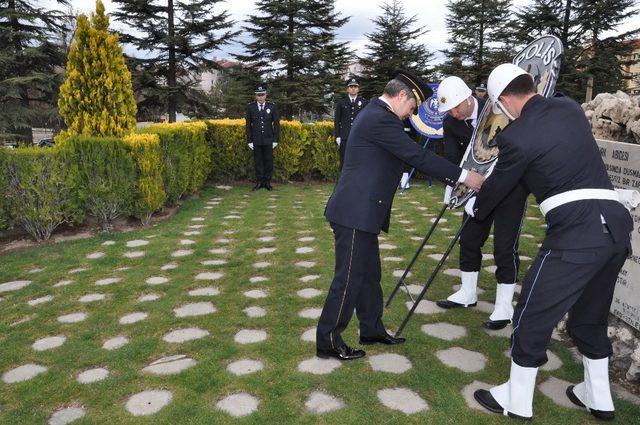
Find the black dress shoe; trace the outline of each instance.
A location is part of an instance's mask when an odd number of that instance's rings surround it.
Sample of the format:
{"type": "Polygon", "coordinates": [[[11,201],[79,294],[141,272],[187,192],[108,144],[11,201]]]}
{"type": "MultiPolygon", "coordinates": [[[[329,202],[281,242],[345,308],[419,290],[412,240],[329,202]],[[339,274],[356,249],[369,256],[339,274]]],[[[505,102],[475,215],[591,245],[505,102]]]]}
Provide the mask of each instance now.
{"type": "Polygon", "coordinates": [[[273,189],[273,188],[270,183],[266,183],[264,186],[268,191],[272,191],[273,189]]]}
{"type": "Polygon", "coordinates": [[[316,353],[317,357],[325,359],[328,358],[336,358],[339,360],[351,360],[361,358],[366,354],[364,350],[360,350],[354,349],[348,346],[344,345],[335,349],[328,349],[326,350],[317,348],[317,352],[316,353]]]}
{"type": "MultiPolygon", "coordinates": [[[[483,407],[491,412],[496,413],[501,415],[504,414],[504,410],[502,406],[495,400],[490,391],[483,389],[479,389],[474,392],[474,399],[483,407]]],[[[516,419],[527,420],[531,420],[533,417],[524,417],[507,411],[509,417],[516,419]]]]}
{"type": "Polygon", "coordinates": [[[401,344],[405,342],[407,338],[401,337],[395,337],[385,333],[384,335],[372,337],[360,337],[360,344],[364,345],[368,345],[378,343],[389,345],[401,344]]]}
{"type": "Polygon", "coordinates": [[[504,328],[512,322],[509,320],[488,320],[483,323],[484,328],[491,330],[500,330],[504,328]]]}
{"type": "MultiPolygon", "coordinates": [[[[604,411],[587,408],[592,415],[598,419],[608,421],[615,419],[615,411],[604,411]]],[[[574,385],[572,385],[566,388],[566,394],[570,401],[576,405],[580,407],[585,408],[585,406],[578,398],[573,391],[574,385]]]]}
{"type": "Polygon", "coordinates": [[[262,186],[262,184],[258,182],[259,183],[256,183],[252,190],[254,191],[260,189],[262,186]]]}
{"type": "Polygon", "coordinates": [[[435,302],[438,306],[445,309],[459,308],[474,307],[477,305],[477,302],[470,304],[467,305],[447,300],[439,300],[435,302]]]}

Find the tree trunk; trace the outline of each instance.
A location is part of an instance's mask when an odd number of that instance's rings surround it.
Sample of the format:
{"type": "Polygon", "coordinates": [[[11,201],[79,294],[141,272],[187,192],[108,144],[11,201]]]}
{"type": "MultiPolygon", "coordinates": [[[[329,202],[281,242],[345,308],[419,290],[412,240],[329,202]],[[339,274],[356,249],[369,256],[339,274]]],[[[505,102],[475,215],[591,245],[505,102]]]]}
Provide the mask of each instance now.
{"type": "Polygon", "coordinates": [[[168,108],[169,122],[176,122],[176,111],[177,107],[176,103],[176,67],[175,46],[174,15],[174,4],[173,0],[168,0],[167,10],[168,14],[168,72],[167,79],[169,91],[168,108]]]}
{"type": "Polygon", "coordinates": [[[570,16],[571,12],[572,0],[567,0],[564,12],[564,15],[562,31],[561,40],[566,49],[568,42],[568,35],[570,23],[570,16]]]}
{"type": "Polygon", "coordinates": [[[481,6],[481,15],[479,33],[479,47],[478,45],[477,71],[475,84],[480,83],[484,73],[483,66],[484,66],[483,61],[484,51],[484,21],[485,1],[483,0],[481,6]]]}
{"type": "Polygon", "coordinates": [[[289,35],[287,48],[288,52],[287,69],[287,82],[288,82],[285,93],[286,102],[283,106],[283,114],[286,119],[292,119],[293,107],[291,100],[293,95],[292,90],[294,75],[293,61],[294,51],[293,41],[295,26],[294,13],[294,6],[292,1],[288,0],[289,7],[288,14],[288,35],[289,35]]]}
{"type": "MultiPolygon", "coordinates": [[[[13,31],[12,37],[13,45],[15,51],[16,57],[21,57],[22,47],[22,42],[19,34],[21,33],[20,24],[17,17],[15,15],[16,4],[15,0],[9,0],[7,9],[14,11],[14,15],[10,19],[10,25],[13,31]]],[[[30,146],[32,143],[32,133],[30,128],[14,128],[15,133],[20,135],[22,140],[20,141],[30,146]]],[[[27,88],[21,85],[18,89],[18,91],[20,98],[20,103],[23,108],[29,109],[29,100],[27,88]]]]}

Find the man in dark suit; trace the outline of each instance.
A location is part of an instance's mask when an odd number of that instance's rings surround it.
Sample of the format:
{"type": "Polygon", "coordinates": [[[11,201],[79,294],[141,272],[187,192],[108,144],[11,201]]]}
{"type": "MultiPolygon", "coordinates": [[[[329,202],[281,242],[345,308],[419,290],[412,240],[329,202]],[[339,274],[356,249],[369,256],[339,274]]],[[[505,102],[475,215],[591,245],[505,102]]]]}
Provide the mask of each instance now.
{"type": "Polygon", "coordinates": [[[271,182],[273,163],[273,150],[279,144],[280,128],[280,118],[275,104],[271,102],[266,102],[266,88],[263,86],[258,86],[255,91],[256,101],[252,102],[247,105],[246,119],[246,129],[247,141],[249,148],[253,150],[255,172],[256,174],[256,183],[253,190],[264,188],[270,191],[272,188],[271,182]]]}
{"type": "Polygon", "coordinates": [[[343,163],[349,135],[354,119],[362,109],[366,106],[367,102],[363,97],[358,95],[359,87],[358,81],[352,78],[347,81],[347,94],[340,99],[336,105],[334,119],[334,134],[336,142],[339,148],[340,164],[340,170],[342,170],[343,163]]]}
{"type": "Polygon", "coordinates": [[[379,231],[388,231],[392,201],[401,178],[404,162],[450,185],[460,181],[477,190],[484,178],[474,172],[463,170],[428,150],[423,150],[404,131],[403,121],[413,113],[416,107],[431,95],[431,91],[423,80],[405,71],[401,71],[387,84],[381,97],[373,99],[354,121],[349,138],[343,169],[326,208],[325,215],[333,230],[335,239],[335,273],[317,328],[317,355],[323,358],[332,357],[345,360],[363,357],[366,352],[348,347],[341,336],[355,310],[360,322],[360,343],[365,344],[396,344],[404,342],[404,338],[396,338],[388,335],[382,322],[383,302],[380,284],[381,274],[378,240],[379,231]]]}
{"type": "Polygon", "coordinates": [[[580,106],[570,98],[558,97],[548,99],[536,94],[531,76],[514,64],[503,64],[491,72],[488,82],[488,95],[496,111],[501,111],[514,120],[496,137],[500,151],[495,168],[477,196],[467,203],[466,210],[481,220],[489,216],[499,203],[521,181],[534,194],[546,218],[547,232],[537,257],[527,273],[515,311],[511,353],[512,359],[509,381],[488,390],[477,390],[474,395],[477,401],[492,412],[523,418],[532,418],[532,401],[537,371],[547,360],[546,351],[554,327],[568,313],[567,330],[583,356],[584,382],[567,388],[567,395],[572,402],[588,409],[595,416],[602,419],[614,419],[614,408],[609,388],[608,361],[612,349],[607,333],[607,321],[617,276],[629,252],[632,221],[610,181],[589,124],[580,106]]]}
{"type": "MultiPolygon", "coordinates": [[[[444,300],[437,301],[437,305],[442,308],[474,307],[477,303],[477,283],[482,260],[482,248],[489,237],[492,225],[494,226],[494,256],[496,267],[495,277],[497,282],[494,309],[488,320],[483,323],[484,327],[494,330],[505,328],[512,321],[513,309],[512,301],[516,284],[518,280],[520,260],[518,253],[518,240],[526,209],[526,201],[529,193],[522,185],[518,185],[485,220],[470,219],[461,233],[459,262],[461,274],[461,288],[444,300]]],[[[449,113],[443,122],[445,156],[452,162],[459,164],[463,157],[486,101],[475,98],[464,81],[457,76],[449,76],[441,82],[438,89],[439,111],[449,113]]],[[[447,186],[444,202],[448,203],[452,188],[447,186]]]]}

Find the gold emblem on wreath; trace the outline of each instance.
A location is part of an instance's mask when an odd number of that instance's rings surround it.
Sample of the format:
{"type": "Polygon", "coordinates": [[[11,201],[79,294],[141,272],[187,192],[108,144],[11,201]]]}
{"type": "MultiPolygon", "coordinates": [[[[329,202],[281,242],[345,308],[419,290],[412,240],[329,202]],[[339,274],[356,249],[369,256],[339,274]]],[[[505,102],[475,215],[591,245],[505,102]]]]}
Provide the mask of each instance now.
{"type": "Polygon", "coordinates": [[[439,102],[442,104],[446,103],[446,99],[443,95],[441,98],[440,96],[439,102]]]}

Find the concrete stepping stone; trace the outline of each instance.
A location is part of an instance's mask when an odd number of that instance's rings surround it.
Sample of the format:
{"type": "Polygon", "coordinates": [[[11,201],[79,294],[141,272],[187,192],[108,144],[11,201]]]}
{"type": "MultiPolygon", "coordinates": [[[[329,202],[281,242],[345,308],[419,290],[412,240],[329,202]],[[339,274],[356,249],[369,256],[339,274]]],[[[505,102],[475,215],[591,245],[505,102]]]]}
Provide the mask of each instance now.
{"type": "Polygon", "coordinates": [[[317,264],[313,261],[301,261],[295,263],[296,266],[304,268],[310,268],[315,266],[317,264]]]}
{"type": "Polygon", "coordinates": [[[193,217],[191,220],[191,221],[196,222],[200,222],[205,221],[205,218],[203,217],[193,217]]]}
{"type": "Polygon", "coordinates": [[[400,411],[408,415],[414,414],[429,409],[428,403],[416,393],[409,389],[403,388],[391,388],[377,391],[377,397],[384,406],[390,409],[400,411]]]}
{"type": "Polygon", "coordinates": [[[316,341],[316,328],[312,327],[303,332],[301,336],[301,340],[307,342],[311,342],[315,343],[316,341]]]}
{"type": "MultiPolygon", "coordinates": [[[[445,218],[441,218],[439,221],[439,223],[443,223],[447,222],[447,219],[445,218]]],[[[430,223],[434,223],[436,219],[434,216],[434,218],[429,219],[430,223]]]]}
{"type": "Polygon", "coordinates": [[[225,260],[219,259],[216,259],[212,260],[205,260],[201,261],[201,264],[207,266],[220,266],[225,264],[228,262],[225,260]]]}
{"type": "Polygon", "coordinates": [[[461,275],[461,271],[462,270],[458,269],[448,268],[450,269],[445,269],[443,272],[444,274],[449,276],[460,277],[461,275]]]}
{"type": "Polygon", "coordinates": [[[14,281],[7,282],[0,284],[0,293],[8,292],[13,291],[19,290],[24,288],[32,283],[32,281],[26,280],[18,280],[14,281]]]}
{"type": "Polygon", "coordinates": [[[209,249],[208,253],[220,255],[225,254],[229,252],[229,250],[225,248],[212,248],[214,249],[209,249]]]}
{"type": "Polygon", "coordinates": [[[547,397],[557,405],[568,408],[575,409],[581,409],[570,401],[566,395],[566,388],[574,384],[551,376],[546,380],[538,385],[538,389],[547,397]]]}
{"type": "Polygon", "coordinates": [[[123,336],[117,336],[111,338],[107,340],[103,343],[102,348],[110,351],[118,349],[129,343],[129,339],[123,336]]]}
{"type": "Polygon", "coordinates": [[[262,262],[257,262],[253,264],[253,267],[256,268],[260,269],[269,267],[273,264],[272,263],[265,261],[260,261],[262,262]]]}
{"type": "Polygon", "coordinates": [[[105,279],[100,279],[95,282],[95,285],[100,286],[105,286],[120,282],[123,279],[119,278],[103,278],[105,279]]]}
{"type": "Polygon", "coordinates": [[[176,344],[199,339],[203,338],[210,335],[209,331],[205,330],[195,327],[189,327],[191,328],[186,328],[174,330],[169,332],[163,336],[163,341],[176,344]]]}
{"type": "Polygon", "coordinates": [[[267,312],[264,308],[257,306],[251,306],[246,308],[242,311],[250,318],[258,318],[266,316],[267,312]]]}
{"type": "Polygon", "coordinates": [[[199,302],[195,303],[189,303],[177,308],[173,310],[175,314],[175,316],[179,318],[197,316],[209,314],[216,312],[217,310],[211,302],[199,302]]]}
{"type": "MultiPolygon", "coordinates": [[[[395,277],[402,277],[404,273],[405,270],[401,269],[397,269],[393,271],[392,275],[395,277]]],[[[410,277],[412,276],[412,272],[410,270],[405,277],[410,277]]]]}
{"type": "Polygon", "coordinates": [[[70,269],[68,273],[70,274],[74,274],[83,272],[88,270],[87,268],[81,267],[80,268],[70,269]]]}
{"type": "Polygon", "coordinates": [[[173,375],[181,373],[183,371],[196,365],[197,363],[194,359],[190,358],[185,355],[180,354],[161,358],[153,362],[148,366],[142,369],[142,372],[158,375],[173,375]]]}
{"type": "Polygon", "coordinates": [[[223,217],[225,219],[241,219],[242,217],[238,215],[228,215],[223,217]]]}
{"type": "Polygon", "coordinates": [[[178,267],[177,264],[173,263],[169,263],[164,265],[160,268],[162,271],[172,270],[177,268],[178,267]]]}
{"type": "Polygon", "coordinates": [[[196,243],[197,242],[189,239],[182,239],[181,241],[180,239],[179,245],[185,246],[190,245],[192,245],[196,243]]]}
{"type": "Polygon", "coordinates": [[[443,259],[443,254],[429,254],[428,257],[438,262],[443,259]]]}
{"type": "Polygon", "coordinates": [[[178,250],[174,251],[171,255],[173,257],[182,257],[187,256],[193,254],[193,252],[195,251],[186,249],[184,250],[178,250]]]}
{"type": "Polygon", "coordinates": [[[478,301],[476,307],[473,308],[477,309],[477,310],[485,313],[490,314],[493,312],[494,308],[494,304],[489,302],[483,301],[478,301]]]}
{"type": "Polygon", "coordinates": [[[48,369],[47,367],[35,364],[27,364],[19,366],[6,372],[2,376],[2,381],[7,384],[8,384],[26,381],[32,379],[38,375],[47,371],[48,369]]]}
{"type": "Polygon", "coordinates": [[[239,344],[248,344],[261,342],[267,340],[267,332],[263,330],[247,329],[243,329],[239,331],[234,335],[234,341],[239,344]]]}
{"type": "MultiPolygon", "coordinates": [[[[419,303],[414,313],[429,315],[444,312],[448,310],[438,307],[435,302],[423,299],[419,303]]],[[[409,311],[412,307],[414,302],[408,301],[405,304],[409,311]]]]}
{"type": "Polygon", "coordinates": [[[58,336],[54,336],[42,338],[37,340],[32,344],[32,348],[37,351],[43,351],[53,349],[62,346],[66,340],[66,336],[59,335],[58,336]]]}
{"type": "Polygon", "coordinates": [[[275,240],[275,237],[271,236],[266,236],[258,238],[258,241],[263,242],[271,242],[275,240]]]}
{"type": "Polygon", "coordinates": [[[528,220],[535,221],[539,221],[540,219],[539,217],[529,216],[524,217],[528,220]]]}
{"type": "Polygon", "coordinates": [[[403,373],[411,369],[412,365],[409,359],[401,355],[393,353],[384,353],[382,354],[374,355],[368,357],[369,364],[374,371],[378,371],[397,374],[403,373]]]}
{"type": "Polygon", "coordinates": [[[315,240],[317,238],[310,236],[299,237],[298,240],[300,242],[311,242],[315,240]]]}
{"type": "Polygon", "coordinates": [[[269,278],[262,276],[254,276],[249,279],[249,280],[251,283],[255,283],[264,282],[269,280],[269,278]]]}
{"type": "Polygon", "coordinates": [[[160,296],[162,295],[155,293],[149,293],[151,294],[147,294],[140,296],[137,300],[137,302],[149,302],[157,300],[162,297],[160,296]]]}
{"type": "Polygon", "coordinates": [[[99,259],[104,257],[107,255],[103,252],[92,252],[94,253],[87,254],[85,258],[90,259],[99,259]]]}
{"type": "Polygon", "coordinates": [[[495,257],[491,254],[482,254],[482,260],[484,261],[493,260],[494,258],[495,257]]]}
{"type": "Polygon", "coordinates": [[[62,280],[53,285],[53,287],[60,287],[67,286],[73,283],[73,281],[71,280],[62,280]]]}
{"type": "Polygon", "coordinates": [[[484,267],[484,270],[492,274],[494,274],[496,272],[497,268],[497,266],[493,265],[489,266],[484,267]]]}
{"type": "Polygon", "coordinates": [[[400,262],[404,260],[402,257],[396,257],[390,256],[392,257],[385,257],[384,256],[383,261],[394,262],[400,262]]]}
{"type": "Polygon", "coordinates": [[[398,220],[397,222],[401,224],[412,224],[412,222],[408,220],[398,220]]]}
{"type": "Polygon", "coordinates": [[[115,271],[120,272],[125,271],[130,269],[131,268],[126,266],[124,267],[120,267],[115,269],[115,271]]]}
{"type": "Polygon", "coordinates": [[[54,296],[50,295],[46,295],[48,296],[45,296],[34,299],[27,301],[27,304],[30,306],[34,306],[48,302],[52,300],[54,296]]]}
{"type": "Polygon", "coordinates": [[[164,284],[170,281],[169,280],[169,279],[163,276],[154,276],[147,278],[145,282],[149,285],[157,285],[164,284]]]}
{"type": "Polygon", "coordinates": [[[611,383],[611,389],[616,396],[621,399],[631,403],[636,406],[640,406],[640,396],[633,394],[627,390],[619,384],[614,382],[615,383],[611,383]]]}
{"type": "Polygon", "coordinates": [[[222,244],[228,244],[232,242],[232,240],[227,238],[220,238],[214,241],[217,243],[222,244]]]}
{"type": "Polygon", "coordinates": [[[430,250],[437,248],[437,246],[435,245],[425,245],[423,249],[430,250]]]}
{"type": "Polygon", "coordinates": [[[106,240],[108,241],[105,241],[100,245],[105,246],[111,246],[116,244],[116,241],[110,240],[106,240]]]}
{"type": "Polygon", "coordinates": [[[119,320],[120,325],[121,324],[131,324],[144,320],[148,317],[148,313],[144,312],[134,312],[121,317],[119,320]]]}
{"type": "Polygon", "coordinates": [[[84,312],[75,312],[77,313],[72,313],[60,316],[57,318],[58,322],[63,323],[76,323],[81,322],[87,319],[88,315],[84,312]]]}
{"type": "Polygon", "coordinates": [[[206,225],[202,225],[201,224],[197,225],[189,225],[188,228],[191,229],[201,229],[206,227],[206,225]]]}
{"type": "MultiPolygon", "coordinates": [[[[563,364],[559,357],[549,350],[547,350],[546,353],[548,360],[544,365],[540,367],[540,370],[549,371],[553,371],[561,368],[563,364]]],[[[511,358],[511,350],[507,350],[503,353],[507,358],[511,358]]]]}
{"type": "MultiPolygon", "coordinates": [[[[418,285],[414,284],[410,284],[406,286],[410,294],[415,295],[419,295],[423,288],[423,286],[418,285]]],[[[401,289],[402,290],[406,292],[404,288],[402,286],[401,289]]]]}
{"type": "Polygon", "coordinates": [[[488,335],[496,337],[501,337],[510,338],[513,331],[512,325],[507,325],[506,327],[500,330],[495,330],[483,329],[488,335]]]}
{"type": "Polygon", "coordinates": [[[322,359],[314,356],[312,358],[304,360],[299,363],[297,368],[299,372],[309,373],[317,375],[325,375],[330,373],[341,366],[341,362],[339,360],[332,358],[326,359],[322,359]]]}
{"type": "Polygon", "coordinates": [[[462,389],[461,393],[466,403],[469,408],[483,412],[483,413],[492,414],[478,403],[475,399],[473,395],[476,390],[480,389],[484,389],[488,390],[494,386],[490,384],[480,381],[474,380],[471,384],[467,385],[462,389]]]}
{"type": "Polygon", "coordinates": [[[267,254],[272,253],[276,251],[276,248],[274,247],[264,247],[256,250],[256,253],[260,255],[263,254],[267,254]]]}
{"type": "Polygon", "coordinates": [[[167,390],[148,390],[133,395],[128,399],[125,405],[125,410],[134,416],[145,416],[154,414],[158,412],[172,401],[173,396],[171,392],[167,390]]]}
{"type": "Polygon", "coordinates": [[[444,322],[439,322],[437,323],[433,323],[425,324],[421,326],[421,331],[428,335],[441,339],[445,340],[450,341],[461,338],[467,335],[466,329],[462,326],[452,324],[444,322]]]}
{"type": "Polygon", "coordinates": [[[213,280],[217,280],[225,276],[223,272],[203,272],[198,274],[195,277],[196,280],[206,280],[210,281],[213,280]]]}
{"type": "Polygon", "coordinates": [[[195,296],[193,297],[202,296],[215,296],[219,295],[220,291],[221,290],[217,287],[202,287],[204,288],[199,288],[191,290],[188,293],[189,296],[195,296]]]}
{"type": "Polygon", "coordinates": [[[316,280],[321,277],[319,276],[321,275],[306,275],[301,277],[300,276],[299,280],[306,283],[309,282],[316,280]]]}
{"type": "Polygon", "coordinates": [[[247,393],[238,393],[227,396],[216,403],[216,407],[235,418],[244,417],[250,415],[256,411],[260,403],[259,399],[247,393]]]}
{"type": "Polygon", "coordinates": [[[255,289],[253,290],[249,290],[244,292],[244,296],[249,297],[247,298],[257,299],[266,298],[268,295],[266,291],[259,289],[255,289]]]}
{"type": "Polygon", "coordinates": [[[392,250],[397,248],[397,246],[392,244],[384,243],[379,245],[379,249],[386,250],[392,250]]]}
{"type": "Polygon", "coordinates": [[[86,413],[85,409],[82,407],[69,407],[58,410],[51,415],[48,421],[48,425],[66,425],[84,417],[86,413]]]}
{"type": "Polygon", "coordinates": [[[260,361],[248,359],[240,359],[229,364],[226,369],[234,375],[239,376],[250,374],[260,371],[264,368],[264,364],[260,361]]]}
{"type": "Polygon", "coordinates": [[[84,303],[89,303],[99,301],[106,299],[106,295],[101,293],[91,293],[80,297],[78,301],[84,303]]]}
{"type": "Polygon", "coordinates": [[[322,308],[307,308],[302,310],[298,313],[299,318],[300,317],[310,319],[317,319],[321,316],[322,308]]]}
{"type": "Polygon", "coordinates": [[[410,239],[413,241],[422,241],[423,239],[423,237],[417,236],[412,236],[410,239]]]}
{"type": "Polygon", "coordinates": [[[232,187],[234,186],[226,185],[217,185],[216,188],[222,190],[228,191],[234,188],[232,187]]]}
{"type": "Polygon", "coordinates": [[[96,382],[101,381],[107,378],[109,374],[108,370],[104,368],[93,368],[95,369],[90,369],[82,372],[78,375],[76,379],[78,383],[84,384],[88,384],[96,382]]]}
{"type": "Polygon", "coordinates": [[[519,257],[521,261],[532,261],[532,258],[528,256],[520,255],[519,257]]]}
{"type": "Polygon", "coordinates": [[[483,354],[465,349],[460,347],[453,347],[451,348],[437,351],[436,355],[441,362],[447,366],[459,369],[465,372],[477,372],[485,368],[487,359],[483,354]]]}
{"type": "Polygon", "coordinates": [[[316,297],[322,294],[322,291],[319,290],[314,288],[307,288],[297,291],[297,295],[302,298],[308,299],[316,297]]]}
{"type": "Polygon", "coordinates": [[[134,247],[138,247],[145,246],[149,244],[149,241],[145,240],[131,240],[133,241],[129,241],[126,243],[126,247],[132,248],[134,247]]]}
{"type": "Polygon", "coordinates": [[[183,235],[186,236],[193,236],[200,235],[201,233],[201,231],[196,230],[193,230],[189,231],[183,232],[183,235]]]}
{"type": "Polygon", "coordinates": [[[131,251],[123,254],[124,257],[129,258],[139,258],[144,256],[146,252],[142,251],[131,251]]]}
{"type": "Polygon", "coordinates": [[[303,246],[303,247],[296,248],[296,254],[305,254],[310,253],[314,251],[314,248],[312,247],[303,246]]]}
{"type": "Polygon", "coordinates": [[[345,406],[344,402],[342,400],[322,391],[314,391],[309,396],[305,402],[305,408],[310,413],[318,415],[323,414],[341,409],[345,406]]]}

